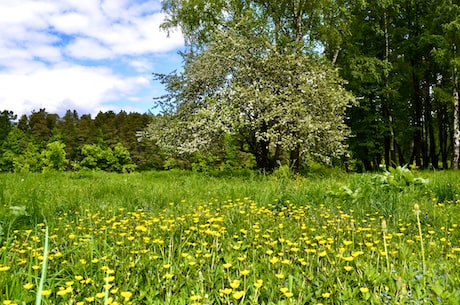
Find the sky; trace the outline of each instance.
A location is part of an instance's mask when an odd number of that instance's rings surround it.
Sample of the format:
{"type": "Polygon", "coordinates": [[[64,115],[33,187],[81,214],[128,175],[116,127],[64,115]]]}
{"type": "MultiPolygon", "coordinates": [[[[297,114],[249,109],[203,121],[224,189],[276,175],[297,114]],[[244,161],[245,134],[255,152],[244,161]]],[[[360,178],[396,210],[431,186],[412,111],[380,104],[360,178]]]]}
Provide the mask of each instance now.
{"type": "Polygon", "coordinates": [[[164,87],[158,82],[154,81],[152,73],[168,73],[181,67],[182,61],[177,53],[183,46],[183,39],[179,30],[174,30],[168,34],[158,28],[164,18],[159,0],[0,0],[0,111],[9,110],[20,116],[45,108],[48,113],[56,113],[62,116],[67,109],[76,110],[80,114],[96,114],[101,111],[148,112],[154,105],[153,97],[164,94],[164,87]]]}

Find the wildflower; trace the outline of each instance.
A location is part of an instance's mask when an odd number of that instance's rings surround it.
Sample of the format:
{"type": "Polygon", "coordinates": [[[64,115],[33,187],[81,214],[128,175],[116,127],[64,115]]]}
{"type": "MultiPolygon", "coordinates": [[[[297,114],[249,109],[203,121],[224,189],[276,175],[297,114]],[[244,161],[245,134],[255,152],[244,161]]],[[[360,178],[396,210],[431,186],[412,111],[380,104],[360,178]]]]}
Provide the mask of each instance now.
{"type": "Polygon", "coordinates": [[[254,287],[256,288],[260,288],[263,284],[263,280],[260,279],[258,280],[254,283],[254,287]]]}
{"type": "Polygon", "coordinates": [[[225,289],[221,289],[221,292],[225,295],[229,295],[233,290],[230,288],[223,288],[225,289]]]}
{"type": "Polygon", "coordinates": [[[234,289],[238,288],[239,287],[241,282],[239,281],[241,280],[233,280],[230,284],[230,286],[234,289]]]}
{"type": "Polygon", "coordinates": [[[71,291],[68,290],[66,289],[60,289],[57,293],[58,296],[64,296],[71,291]]]}
{"type": "Polygon", "coordinates": [[[361,293],[363,293],[364,294],[369,292],[369,288],[365,287],[361,287],[360,289],[361,293]]]}
{"type": "Polygon", "coordinates": [[[353,267],[351,266],[344,266],[345,271],[349,271],[353,270],[353,267]]]}
{"type": "Polygon", "coordinates": [[[226,269],[228,269],[233,266],[232,265],[231,263],[226,263],[222,266],[226,269]]]}
{"type": "Polygon", "coordinates": [[[52,292],[50,288],[49,290],[42,290],[41,295],[44,296],[49,296],[51,293],[52,292]]]}
{"type": "Polygon", "coordinates": [[[246,269],[241,271],[240,270],[240,274],[244,276],[249,274],[250,272],[250,271],[246,269]]]}
{"type": "Polygon", "coordinates": [[[174,276],[174,274],[170,273],[166,273],[164,276],[165,279],[172,279],[174,276]]]}
{"type": "Polygon", "coordinates": [[[190,300],[194,302],[195,301],[199,301],[201,298],[201,296],[197,295],[192,295],[190,298],[190,300]]]}
{"type": "Polygon", "coordinates": [[[232,296],[237,300],[241,299],[245,294],[245,292],[243,291],[238,291],[234,292],[232,296]]]}
{"type": "Polygon", "coordinates": [[[137,225],[139,226],[136,226],[135,230],[138,231],[142,232],[146,232],[147,230],[147,228],[146,227],[142,225],[137,225]]]}
{"type": "Polygon", "coordinates": [[[285,275],[284,277],[284,274],[278,273],[274,275],[276,276],[275,277],[279,279],[284,279],[285,275]]]}
{"type": "Polygon", "coordinates": [[[125,292],[121,292],[121,296],[123,297],[125,301],[130,301],[128,300],[132,297],[132,293],[128,291],[123,291],[125,292]]]}
{"type": "Polygon", "coordinates": [[[100,299],[104,297],[105,296],[105,292],[101,292],[96,294],[96,298],[100,299]]]}
{"type": "Polygon", "coordinates": [[[34,285],[31,283],[26,283],[28,284],[24,284],[23,287],[27,290],[28,290],[32,289],[34,285]]]}
{"type": "Polygon", "coordinates": [[[87,297],[86,296],[85,301],[90,303],[94,301],[94,297],[87,297]]]}
{"type": "Polygon", "coordinates": [[[325,298],[329,298],[331,295],[331,293],[327,292],[323,293],[322,292],[322,297],[325,298]]]}

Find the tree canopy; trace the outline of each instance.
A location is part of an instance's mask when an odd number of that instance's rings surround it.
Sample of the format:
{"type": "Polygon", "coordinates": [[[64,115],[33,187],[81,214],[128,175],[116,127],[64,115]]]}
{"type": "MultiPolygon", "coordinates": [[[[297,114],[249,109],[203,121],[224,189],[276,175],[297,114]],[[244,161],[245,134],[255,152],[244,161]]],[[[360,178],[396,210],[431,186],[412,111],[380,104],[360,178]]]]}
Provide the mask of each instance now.
{"type": "MultiPolygon", "coordinates": [[[[353,103],[354,97],[343,88],[344,83],[337,71],[326,58],[318,55],[312,42],[313,30],[304,22],[317,17],[316,7],[310,7],[306,1],[298,1],[297,6],[291,7],[289,1],[277,4],[233,2],[233,11],[221,18],[220,5],[216,4],[216,17],[202,22],[214,24],[201,26],[185,35],[196,37],[189,38],[190,42],[196,41],[196,47],[184,54],[185,63],[183,73],[156,76],[166,85],[168,93],[160,102],[167,111],[163,121],[159,120],[149,126],[145,134],[158,145],[178,154],[189,154],[199,151],[208,151],[217,144],[226,133],[236,136],[255,157],[258,168],[270,171],[281,162],[286,162],[298,169],[305,158],[315,158],[324,161],[343,155],[345,139],[348,134],[348,127],[344,124],[345,109],[353,103]],[[290,12],[289,7],[296,10],[288,21],[281,15],[290,12]],[[274,23],[280,32],[273,31],[274,23]]],[[[194,19],[187,19],[189,26],[193,27],[194,19]]]]}
{"type": "Polygon", "coordinates": [[[182,154],[195,150],[205,151],[212,147],[216,148],[223,133],[230,133],[240,141],[242,149],[254,154],[259,168],[271,169],[279,161],[296,165],[304,157],[317,156],[327,160],[332,150],[339,156],[348,146],[355,169],[369,170],[406,164],[422,168],[458,168],[460,160],[460,107],[458,87],[459,2],[449,0],[421,1],[403,0],[317,0],[266,1],[250,0],[163,0],[163,7],[166,17],[162,26],[167,31],[179,26],[184,35],[187,48],[183,53],[184,67],[182,72],[156,76],[167,88],[168,94],[156,101],[167,111],[162,122],[158,121],[149,128],[147,134],[161,146],[176,154],[182,154]],[[320,111],[309,104],[323,106],[320,111]],[[322,133],[313,126],[323,126],[322,133]],[[349,92],[358,99],[356,104],[349,92]],[[314,139],[326,139],[320,143],[314,139]]]}

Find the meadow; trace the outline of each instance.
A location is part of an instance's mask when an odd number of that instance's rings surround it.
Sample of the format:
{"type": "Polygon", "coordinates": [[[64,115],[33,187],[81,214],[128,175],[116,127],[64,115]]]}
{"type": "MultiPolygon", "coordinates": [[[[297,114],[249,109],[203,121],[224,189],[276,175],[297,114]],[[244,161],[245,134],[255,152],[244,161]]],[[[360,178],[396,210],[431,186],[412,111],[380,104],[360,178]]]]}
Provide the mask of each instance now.
{"type": "Polygon", "coordinates": [[[93,172],[0,175],[0,304],[246,304],[460,304],[460,173],[452,171],[432,172],[412,172],[404,168],[376,174],[347,174],[333,170],[302,176],[292,174],[288,169],[282,168],[269,176],[247,172],[220,175],[216,174],[173,171],[121,174],[93,172]]]}

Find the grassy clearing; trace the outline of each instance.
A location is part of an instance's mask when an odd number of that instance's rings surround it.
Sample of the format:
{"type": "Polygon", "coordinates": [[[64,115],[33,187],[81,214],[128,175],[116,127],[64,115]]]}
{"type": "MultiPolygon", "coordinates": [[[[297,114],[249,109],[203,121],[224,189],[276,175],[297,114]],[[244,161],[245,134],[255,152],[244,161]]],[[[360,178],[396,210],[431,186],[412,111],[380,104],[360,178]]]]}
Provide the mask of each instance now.
{"type": "Polygon", "coordinates": [[[247,173],[224,177],[186,172],[154,172],[123,175],[102,173],[9,174],[0,175],[0,301],[7,304],[113,304],[460,304],[460,277],[457,271],[460,264],[460,231],[458,218],[460,203],[460,178],[457,172],[419,173],[415,174],[402,170],[384,175],[346,175],[337,171],[321,176],[298,177],[282,169],[269,177],[247,173]],[[418,180],[419,176],[429,181],[418,180]]]}

